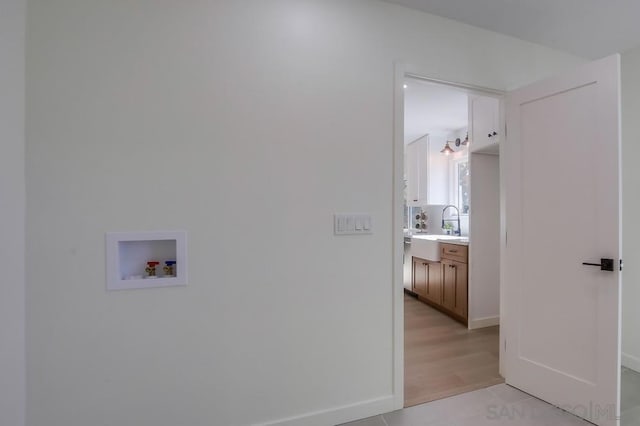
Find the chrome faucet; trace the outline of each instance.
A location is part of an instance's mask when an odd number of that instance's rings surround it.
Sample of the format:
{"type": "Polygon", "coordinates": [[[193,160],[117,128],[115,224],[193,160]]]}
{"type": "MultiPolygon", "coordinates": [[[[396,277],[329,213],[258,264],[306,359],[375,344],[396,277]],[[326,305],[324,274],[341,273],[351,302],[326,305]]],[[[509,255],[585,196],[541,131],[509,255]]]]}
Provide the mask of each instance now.
{"type": "Polygon", "coordinates": [[[455,221],[453,220],[455,219],[445,219],[445,213],[449,208],[453,208],[456,210],[457,216],[457,225],[457,229],[454,233],[454,234],[461,235],[461,231],[460,216],[459,209],[454,205],[446,205],[442,212],[442,227],[444,230],[445,226],[445,222],[455,221]]]}

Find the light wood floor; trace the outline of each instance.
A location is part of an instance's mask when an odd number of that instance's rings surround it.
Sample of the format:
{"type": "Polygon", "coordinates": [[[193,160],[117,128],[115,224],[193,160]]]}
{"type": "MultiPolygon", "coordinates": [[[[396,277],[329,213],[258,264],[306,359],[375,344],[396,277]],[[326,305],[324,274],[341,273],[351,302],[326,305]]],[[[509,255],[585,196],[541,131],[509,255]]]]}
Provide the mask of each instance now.
{"type": "Polygon", "coordinates": [[[471,331],[459,323],[412,297],[405,295],[405,407],[411,406],[487,387],[505,382],[498,372],[499,353],[499,334],[498,326],[479,329],[471,331]]]}

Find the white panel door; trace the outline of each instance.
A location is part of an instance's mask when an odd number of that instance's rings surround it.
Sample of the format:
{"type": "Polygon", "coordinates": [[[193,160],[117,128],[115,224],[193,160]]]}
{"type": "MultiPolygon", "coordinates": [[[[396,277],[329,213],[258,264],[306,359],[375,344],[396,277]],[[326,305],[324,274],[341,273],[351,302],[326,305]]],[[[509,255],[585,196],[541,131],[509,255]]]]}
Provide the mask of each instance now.
{"type": "Polygon", "coordinates": [[[583,66],[572,72],[514,91],[507,96],[507,138],[504,146],[507,236],[505,259],[505,374],[507,383],[599,425],[617,425],[619,412],[620,322],[621,193],[620,180],[620,77],[619,54],[583,66]],[[614,266],[610,272],[583,263],[600,263],[601,258],[613,259],[614,266]]]}

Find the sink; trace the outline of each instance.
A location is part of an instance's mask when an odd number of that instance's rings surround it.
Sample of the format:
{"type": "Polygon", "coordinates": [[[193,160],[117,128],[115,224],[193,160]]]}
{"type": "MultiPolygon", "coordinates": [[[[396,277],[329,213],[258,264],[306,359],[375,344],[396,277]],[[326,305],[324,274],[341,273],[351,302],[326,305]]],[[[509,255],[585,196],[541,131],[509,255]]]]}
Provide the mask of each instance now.
{"type": "MultiPolygon", "coordinates": [[[[435,261],[440,261],[440,245],[437,239],[431,238],[423,238],[426,236],[419,236],[421,237],[414,236],[412,239],[411,251],[411,255],[417,257],[428,260],[435,261]]],[[[434,237],[433,235],[428,237],[434,237]]]]}
{"type": "Polygon", "coordinates": [[[450,235],[416,234],[412,236],[411,256],[414,256],[433,261],[440,261],[441,257],[440,242],[459,243],[466,245],[468,244],[468,237],[455,236],[450,235]]]}

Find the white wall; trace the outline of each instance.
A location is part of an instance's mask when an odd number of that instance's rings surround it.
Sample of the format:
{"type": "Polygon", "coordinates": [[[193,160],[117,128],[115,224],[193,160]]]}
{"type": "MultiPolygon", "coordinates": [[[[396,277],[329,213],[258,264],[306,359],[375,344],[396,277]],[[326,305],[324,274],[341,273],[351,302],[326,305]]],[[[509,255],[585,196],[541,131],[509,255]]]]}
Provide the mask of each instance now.
{"type": "Polygon", "coordinates": [[[470,159],[471,186],[470,191],[470,246],[469,265],[470,269],[469,278],[469,328],[475,328],[498,324],[500,314],[500,189],[499,156],[495,155],[472,153],[470,159]]]}
{"type": "Polygon", "coordinates": [[[24,126],[24,92],[25,18],[26,0],[1,0],[0,5],[0,145],[1,149],[0,158],[0,264],[2,275],[0,282],[0,426],[24,426],[25,406],[25,268],[25,189],[24,126]]]}
{"type": "MultiPolygon", "coordinates": [[[[469,150],[468,146],[461,145],[458,147],[451,145],[456,152],[448,156],[443,156],[447,162],[448,199],[448,204],[452,204],[457,206],[457,189],[455,183],[457,170],[455,160],[468,160],[469,156],[469,150]]],[[[459,137],[463,142],[468,132],[468,126],[466,126],[448,134],[446,139],[450,141],[454,141],[459,137]]],[[[460,220],[461,236],[469,236],[469,214],[461,214],[460,220]]],[[[454,210],[449,210],[448,214],[454,214],[454,210]]]]}
{"type": "Polygon", "coordinates": [[[445,205],[449,203],[449,192],[448,157],[444,155],[440,152],[446,144],[446,135],[435,133],[429,134],[429,153],[428,164],[429,182],[429,204],[443,204],[445,205]]]}
{"type": "Polygon", "coordinates": [[[623,365],[640,372],[640,332],[638,328],[640,321],[640,311],[638,307],[640,299],[640,246],[638,242],[640,238],[640,200],[636,191],[640,186],[640,169],[637,164],[640,153],[640,123],[638,119],[640,112],[640,48],[625,52],[622,56],[622,150],[623,182],[623,257],[624,261],[623,286],[623,334],[622,339],[623,365]]]}
{"type": "Polygon", "coordinates": [[[434,77],[501,89],[513,88],[575,64],[580,60],[539,46],[392,5],[369,0],[177,1],[169,0],[106,1],[69,0],[33,0],[29,2],[27,63],[28,307],[28,426],[83,426],[96,424],[152,426],[246,425],[293,417],[289,424],[331,424],[393,408],[392,265],[392,162],[394,60],[434,77]],[[104,231],[186,229],[189,233],[189,287],[105,293],[104,231]],[[375,228],[372,236],[333,237],[333,212],[371,211],[375,228]]]}

